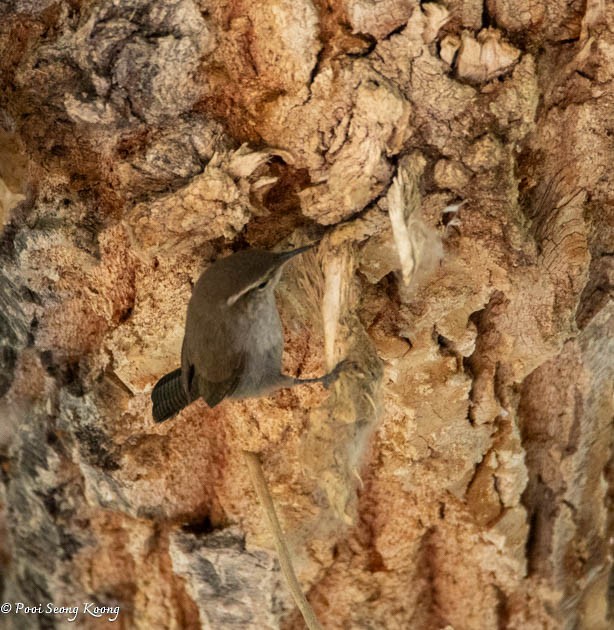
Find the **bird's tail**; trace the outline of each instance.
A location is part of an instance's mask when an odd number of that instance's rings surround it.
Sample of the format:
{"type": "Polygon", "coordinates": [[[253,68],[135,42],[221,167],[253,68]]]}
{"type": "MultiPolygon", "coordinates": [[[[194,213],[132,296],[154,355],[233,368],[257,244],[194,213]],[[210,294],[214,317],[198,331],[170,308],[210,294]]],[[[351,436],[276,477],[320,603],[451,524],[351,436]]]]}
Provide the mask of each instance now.
{"type": "Polygon", "coordinates": [[[151,397],[153,404],[152,414],[155,422],[162,422],[172,417],[189,404],[189,402],[181,380],[181,367],[162,377],[156,384],[151,393],[151,397]]]}

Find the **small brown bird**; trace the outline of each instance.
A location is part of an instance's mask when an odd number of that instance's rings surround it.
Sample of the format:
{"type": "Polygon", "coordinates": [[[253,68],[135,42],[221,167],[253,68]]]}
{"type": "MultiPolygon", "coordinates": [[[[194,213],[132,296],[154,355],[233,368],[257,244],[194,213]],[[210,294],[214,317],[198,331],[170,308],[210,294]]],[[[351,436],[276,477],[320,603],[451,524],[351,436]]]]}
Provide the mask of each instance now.
{"type": "Polygon", "coordinates": [[[203,398],[211,408],[226,398],[240,399],[260,396],[277,389],[307,383],[322,382],[326,388],[337,379],[344,362],[339,363],[332,372],[319,378],[299,379],[281,373],[283,345],[282,327],[275,300],[274,291],[286,262],[313,246],[307,246],[283,253],[277,253],[256,249],[242,250],[215,262],[201,275],[194,288],[187,310],[186,326],[181,355],[181,367],[161,378],[152,391],[153,417],[156,422],[161,422],[173,416],[196,399],[203,398]]]}

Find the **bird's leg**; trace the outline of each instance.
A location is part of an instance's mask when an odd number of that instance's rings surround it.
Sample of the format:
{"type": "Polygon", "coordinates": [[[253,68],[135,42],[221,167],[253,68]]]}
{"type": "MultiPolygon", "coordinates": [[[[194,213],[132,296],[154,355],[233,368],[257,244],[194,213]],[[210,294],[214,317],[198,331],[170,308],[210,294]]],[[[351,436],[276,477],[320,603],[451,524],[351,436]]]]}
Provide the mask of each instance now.
{"type": "Polygon", "coordinates": [[[324,387],[328,389],[339,377],[341,372],[345,369],[351,367],[352,363],[346,359],[338,363],[332,371],[320,377],[314,378],[309,378],[303,379],[301,378],[287,377],[291,379],[293,385],[316,383],[322,383],[324,387]]]}

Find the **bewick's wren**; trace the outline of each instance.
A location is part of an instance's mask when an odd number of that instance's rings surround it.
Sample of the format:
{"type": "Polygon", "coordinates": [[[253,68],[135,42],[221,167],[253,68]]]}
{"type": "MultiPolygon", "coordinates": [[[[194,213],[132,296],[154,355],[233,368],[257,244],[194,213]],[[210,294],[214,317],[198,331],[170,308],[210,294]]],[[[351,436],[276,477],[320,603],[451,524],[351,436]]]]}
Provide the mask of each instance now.
{"type": "Polygon", "coordinates": [[[281,373],[283,342],[282,328],[275,300],[274,291],[286,262],[295,256],[311,248],[307,246],[283,253],[276,253],[255,249],[243,250],[215,262],[201,275],[194,288],[188,307],[185,333],[181,356],[181,367],[161,378],[152,390],[153,416],[156,422],[164,421],[198,398],[203,398],[210,407],[214,407],[225,398],[246,398],[259,396],[276,389],[303,383],[321,382],[328,387],[337,377],[343,364],[338,364],[333,371],[319,378],[299,379],[281,373]]]}

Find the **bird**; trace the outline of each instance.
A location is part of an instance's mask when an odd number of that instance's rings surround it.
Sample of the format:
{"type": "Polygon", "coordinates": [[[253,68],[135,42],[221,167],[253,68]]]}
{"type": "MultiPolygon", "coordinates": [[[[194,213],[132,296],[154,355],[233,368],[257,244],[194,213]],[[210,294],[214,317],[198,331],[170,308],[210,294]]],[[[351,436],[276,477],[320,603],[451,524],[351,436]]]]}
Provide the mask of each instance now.
{"type": "Polygon", "coordinates": [[[242,399],[263,396],[275,390],[301,384],[321,382],[327,388],[337,379],[346,362],[342,361],[328,374],[315,378],[300,379],[282,373],[283,333],[274,293],[285,265],[289,260],[313,247],[308,245],[282,253],[253,248],[242,250],[217,260],[202,273],[195,285],[188,305],[180,367],[160,378],[151,392],[153,420],[158,423],[169,419],[197,399],[202,398],[211,409],[227,398],[242,399]]]}

